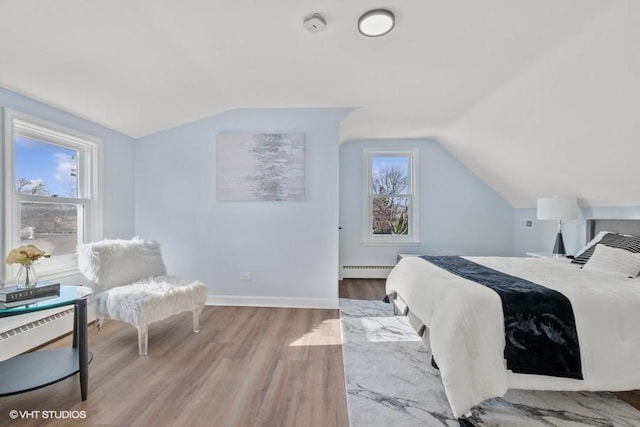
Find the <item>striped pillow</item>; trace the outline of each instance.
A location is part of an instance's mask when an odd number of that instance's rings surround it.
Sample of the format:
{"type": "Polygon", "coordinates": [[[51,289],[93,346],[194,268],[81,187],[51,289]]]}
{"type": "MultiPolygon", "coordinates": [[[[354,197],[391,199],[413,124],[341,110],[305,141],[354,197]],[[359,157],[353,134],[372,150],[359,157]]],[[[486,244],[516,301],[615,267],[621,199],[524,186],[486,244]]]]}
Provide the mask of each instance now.
{"type": "Polygon", "coordinates": [[[623,249],[630,252],[636,253],[640,253],[640,237],[623,235],[615,233],[606,233],[598,243],[590,247],[575,257],[572,263],[581,265],[585,265],[593,254],[596,247],[600,245],[605,245],[609,247],[623,249]]]}
{"type": "Polygon", "coordinates": [[[583,262],[580,261],[583,259],[583,255],[587,253],[588,249],[590,252],[585,256],[588,261],[588,257],[592,254],[594,249],[593,246],[600,242],[601,239],[606,235],[612,233],[608,231],[600,231],[595,237],[586,244],[587,245],[577,252],[574,258],[571,262],[575,264],[579,264],[583,265],[586,260],[583,262]],[[578,258],[578,261],[574,260],[578,258]]]}
{"type": "Polygon", "coordinates": [[[611,272],[624,275],[624,276],[634,278],[640,273],[640,253],[634,253],[623,249],[610,247],[603,245],[596,245],[595,249],[593,254],[583,268],[585,270],[595,270],[611,272]]]}

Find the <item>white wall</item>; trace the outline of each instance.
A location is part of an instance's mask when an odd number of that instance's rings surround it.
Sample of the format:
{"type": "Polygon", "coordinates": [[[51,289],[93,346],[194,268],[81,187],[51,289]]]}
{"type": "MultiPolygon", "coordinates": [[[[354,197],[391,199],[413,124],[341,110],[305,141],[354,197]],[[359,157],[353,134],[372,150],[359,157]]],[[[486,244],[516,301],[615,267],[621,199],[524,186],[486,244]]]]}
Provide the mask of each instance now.
{"type": "Polygon", "coordinates": [[[338,123],[349,110],[337,109],[241,109],[214,116],[140,139],[136,144],[136,233],[142,237],[160,240],[167,267],[171,274],[202,280],[209,287],[210,303],[250,305],[337,307],[338,254],[338,123]],[[305,134],[305,200],[294,202],[216,202],[215,139],[219,132],[300,132],[305,134]],[[252,281],[239,281],[240,272],[251,272],[252,281]]]}
{"type": "Polygon", "coordinates": [[[482,99],[472,108],[448,123],[445,147],[507,200],[515,208],[528,208],[537,197],[558,194],[577,196],[585,206],[640,206],[640,192],[637,187],[637,161],[640,156],[640,121],[637,116],[640,111],[640,56],[637,49],[640,36],[640,2],[631,0],[601,2],[596,6],[602,10],[586,25],[575,27],[578,31],[540,56],[530,57],[533,62],[482,99]]]}
{"type": "Polygon", "coordinates": [[[430,139],[407,139],[403,140],[366,140],[343,143],[340,148],[340,243],[340,265],[395,265],[397,253],[453,254],[470,255],[510,255],[512,251],[512,208],[490,188],[453,157],[435,141],[430,139]],[[368,147],[385,147],[390,146],[419,147],[419,156],[420,246],[372,246],[363,244],[363,148],[368,147]]]}
{"type": "MultiPolygon", "coordinates": [[[[514,256],[523,256],[528,252],[535,252],[552,253],[557,231],[556,221],[536,221],[536,208],[526,209],[513,209],[514,245],[514,256]],[[534,229],[524,229],[520,227],[520,218],[534,219],[534,229]]],[[[586,219],[640,219],[640,206],[634,207],[581,207],[579,211],[579,219],[566,222],[563,228],[563,239],[568,254],[574,254],[586,244],[586,219]]]]}

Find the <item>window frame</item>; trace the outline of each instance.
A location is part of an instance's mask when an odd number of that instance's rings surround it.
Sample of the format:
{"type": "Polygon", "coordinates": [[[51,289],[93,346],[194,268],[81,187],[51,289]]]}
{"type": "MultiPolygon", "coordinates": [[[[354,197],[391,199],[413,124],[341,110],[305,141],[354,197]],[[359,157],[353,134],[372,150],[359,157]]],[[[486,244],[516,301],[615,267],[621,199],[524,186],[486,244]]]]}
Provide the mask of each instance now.
{"type": "Polygon", "coordinates": [[[419,210],[418,167],[419,151],[418,147],[381,148],[377,147],[365,147],[363,151],[363,197],[363,245],[390,245],[395,246],[420,245],[419,222],[419,210]],[[392,157],[407,157],[409,168],[408,172],[409,190],[406,195],[409,202],[409,231],[407,235],[393,234],[373,234],[373,201],[375,197],[371,187],[372,183],[372,159],[379,156],[392,157]]]}
{"type": "MultiPolygon", "coordinates": [[[[10,250],[21,245],[21,223],[20,204],[26,202],[60,204],[68,204],[80,206],[78,217],[78,244],[102,239],[103,235],[102,146],[101,139],[16,111],[5,109],[4,119],[5,131],[2,163],[4,167],[3,201],[4,221],[3,259],[10,250]],[[47,143],[78,151],[77,173],[78,177],[78,198],[44,196],[20,194],[16,192],[15,159],[15,140],[17,134],[47,143]]],[[[40,279],[53,279],[77,274],[77,253],[72,253],[39,260],[36,267],[40,279]]],[[[18,266],[3,263],[4,270],[2,275],[9,284],[17,274],[18,266]]]]}

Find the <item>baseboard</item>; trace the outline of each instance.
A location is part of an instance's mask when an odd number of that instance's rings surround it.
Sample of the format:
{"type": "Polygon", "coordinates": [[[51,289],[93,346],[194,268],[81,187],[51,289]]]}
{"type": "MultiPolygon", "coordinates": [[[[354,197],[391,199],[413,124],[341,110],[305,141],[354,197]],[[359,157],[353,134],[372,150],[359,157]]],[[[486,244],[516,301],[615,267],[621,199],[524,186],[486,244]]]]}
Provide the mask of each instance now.
{"type": "Polygon", "coordinates": [[[285,297],[265,297],[245,296],[209,295],[207,299],[206,305],[215,306],[242,306],[265,307],[294,308],[334,309],[338,309],[338,298],[307,298],[285,297]]]}
{"type": "Polygon", "coordinates": [[[339,272],[340,279],[356,278],[369,279],[386,279],[393,268],[393,265],[342,265],[339,272]]]}

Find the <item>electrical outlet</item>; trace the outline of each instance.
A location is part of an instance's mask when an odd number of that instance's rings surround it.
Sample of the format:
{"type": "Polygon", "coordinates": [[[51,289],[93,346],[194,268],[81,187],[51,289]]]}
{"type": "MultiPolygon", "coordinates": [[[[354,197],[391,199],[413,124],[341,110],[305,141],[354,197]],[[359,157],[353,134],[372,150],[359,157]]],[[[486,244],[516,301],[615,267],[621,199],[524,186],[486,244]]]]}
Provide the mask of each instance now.
{"type": "Polygon", "coordinates": [[[239,279],[242,281],[247,281],[251,280],[251,273],[249,272],[241,272],[239,275],[239,279]]]}

